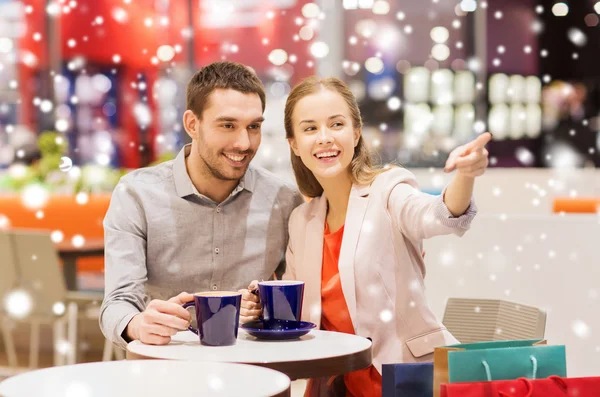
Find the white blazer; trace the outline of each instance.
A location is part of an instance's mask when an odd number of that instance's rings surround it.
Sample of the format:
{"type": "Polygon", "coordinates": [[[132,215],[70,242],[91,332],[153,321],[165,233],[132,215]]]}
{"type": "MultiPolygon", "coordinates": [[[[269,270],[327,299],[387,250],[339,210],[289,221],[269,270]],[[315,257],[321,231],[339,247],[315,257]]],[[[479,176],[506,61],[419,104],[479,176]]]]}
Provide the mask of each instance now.
{"type": "MultiPolygon", "coordinates": [[[[457,343],[457,341],[436,318],[426,302],[424,286],[425,267],[422,255],[422,240],[433,236],[453,233],[462,237],[476,213],[474,201],[461,217],[453,217],[443,202],[443,196],[432,196],[419,191],[413,174],[404,168],[393,168],[378,176],[371,186],[353,186],[350,195],[338,265],[343,292],[356,334],[371,339],[373,344],[373,364],[381,374],[383,363],[400,363],[432,360],[434,347],[457,343]]],[[[301,320],[313,322],[320,327],[321,313],[321,279],[324,227],[327,211],[327,198],[323,195],[297,207],[292,214],[289,223],[290,238],[286,255],[287,268],[283,278],[305,281],[305,292],[301,320]]]]}

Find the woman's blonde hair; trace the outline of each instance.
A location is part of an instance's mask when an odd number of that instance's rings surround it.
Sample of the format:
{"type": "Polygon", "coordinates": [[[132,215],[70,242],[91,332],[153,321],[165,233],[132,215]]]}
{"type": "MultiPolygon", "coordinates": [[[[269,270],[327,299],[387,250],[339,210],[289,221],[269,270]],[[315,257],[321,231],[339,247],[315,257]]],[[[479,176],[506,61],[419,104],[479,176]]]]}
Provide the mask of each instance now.
{"type": "MultiPolygon", "coordinates": [[[[287,139],[294,139],[292,116],[297,103],[303,98],[325,89],[333,91],[341,95],[350,110],[353,128],[362,131],[362,120],[356,99],[346,84],[339,79],[331,77],[322,79],[315,75],[304,80],[293,88],[286,102],[284,120],[287,139]]],[[[370,151],[366,145],[361,134],[350,165],[352,182],[361,185],[370,185],[378,175],[387,170],[373,164],[370,151]]],[[[312,172],[305,166],[300,157],[290,149],[292,166],[299,189],[304,195],[312,198],[321,196],[323,189],[312,172]]]]}

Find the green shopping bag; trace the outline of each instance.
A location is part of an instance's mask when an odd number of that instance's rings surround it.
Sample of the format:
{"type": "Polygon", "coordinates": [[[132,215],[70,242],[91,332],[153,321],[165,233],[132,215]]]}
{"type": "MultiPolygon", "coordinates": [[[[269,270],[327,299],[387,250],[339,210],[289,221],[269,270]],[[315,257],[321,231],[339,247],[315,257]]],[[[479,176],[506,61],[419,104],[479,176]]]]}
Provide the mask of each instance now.
{"type": "Polygon", "coordinates": [[[434,396],[439,396],[441,383],[472,382],[495,380],[509,380],[524,377],[532,379],[539,378],[545,378],[552,375],[566,377],[566,354],[564,345],[548,346],[546,340],[518,340],[498,341],[451,345],[434,349],[434,396]]]}

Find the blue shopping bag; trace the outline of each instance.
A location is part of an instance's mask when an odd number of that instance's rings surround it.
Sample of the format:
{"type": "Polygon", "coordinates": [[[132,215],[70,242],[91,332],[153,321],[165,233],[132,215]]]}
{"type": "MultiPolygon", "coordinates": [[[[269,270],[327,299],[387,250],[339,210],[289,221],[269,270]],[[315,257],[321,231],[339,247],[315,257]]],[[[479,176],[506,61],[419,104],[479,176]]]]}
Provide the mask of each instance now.
{"type": "Polygon", "coordinates": [[[384,364],[382,367],[382,397],[433,397],[433,362],[423,362],[421,363],[384,364]]]}

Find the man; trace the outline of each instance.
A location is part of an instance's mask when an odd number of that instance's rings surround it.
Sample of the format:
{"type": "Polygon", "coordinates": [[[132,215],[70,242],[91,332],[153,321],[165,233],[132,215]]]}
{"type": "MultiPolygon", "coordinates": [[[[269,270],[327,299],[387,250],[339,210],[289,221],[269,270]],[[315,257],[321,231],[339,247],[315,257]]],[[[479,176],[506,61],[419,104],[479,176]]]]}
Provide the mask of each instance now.
{"type": "Polygon", "coordinates": [[[113,193],[109,209],[104,220],[105,238],[105,298],[101,308],[100,327],[107,338],[123,347],[129,341],[138,339],[148,344],[167,344],[176,332],[186,329],[192,318],[180,305],[193,299],[189,292],[246,289],[249,280],[269,279],[284,272],[284,259],[288,238],[287,223],[292,210],[304,200],[294,186],[263,170],[249,165],[261,142],[261,126],[265,104],[264,88],[256,75],[243,65],[230,62],[218,62],[204,67],[191,78],[187,88],[187,109],[183,117],[184,128],[193,141],[181,150],[176,159],[156,166],[137,170],[123,177],[113,193]]]}

